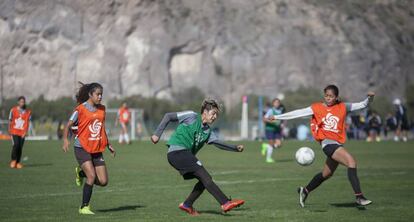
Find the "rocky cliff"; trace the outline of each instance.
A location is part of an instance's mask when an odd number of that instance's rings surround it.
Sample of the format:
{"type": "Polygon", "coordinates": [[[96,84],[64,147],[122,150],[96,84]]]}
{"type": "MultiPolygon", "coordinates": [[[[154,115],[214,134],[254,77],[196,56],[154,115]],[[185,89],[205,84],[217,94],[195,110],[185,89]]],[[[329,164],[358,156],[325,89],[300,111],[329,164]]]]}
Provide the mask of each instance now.
{"type": "Polygon", "coordinates": [[[88,82],[93,81],[101,82],[105,88],[105,96],[116,97],[138,94],[146,96],[169,97],[171,93],[196,85],[206,94],[223,99],[228,106],[238,103],[242,95],[251,93],[271,96],[289,89],[295,89],[301,86],[322,88],[329,83],[339,84],[343,97],[361,99],[367,90],[375,90],[378,94],[391,97],[401,95],[407,83],[414,81],[414,2],[402,0],[332,1],[322,0],[138,0],[1,0],[0,5],[0,60],[2,80],[2,96],[6,98],[24,94],[30,99],[42,94],[49,99],[73,95],[78,81],[88,82]]]}

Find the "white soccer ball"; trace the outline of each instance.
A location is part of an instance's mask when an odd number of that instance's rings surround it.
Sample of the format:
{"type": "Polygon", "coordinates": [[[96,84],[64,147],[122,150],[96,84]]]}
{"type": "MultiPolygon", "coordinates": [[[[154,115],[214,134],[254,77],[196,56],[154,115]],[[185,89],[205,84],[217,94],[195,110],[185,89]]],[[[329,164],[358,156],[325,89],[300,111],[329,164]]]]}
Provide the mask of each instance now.
{"type": "Polygon", "coordinates": [[[315,153],[314,152],[311,148],[307,147],[302,147],[298,149],[295,155],[295,156],[297,163],[303,166],[307,166],[313,163],[315,157],[315,153]]]}

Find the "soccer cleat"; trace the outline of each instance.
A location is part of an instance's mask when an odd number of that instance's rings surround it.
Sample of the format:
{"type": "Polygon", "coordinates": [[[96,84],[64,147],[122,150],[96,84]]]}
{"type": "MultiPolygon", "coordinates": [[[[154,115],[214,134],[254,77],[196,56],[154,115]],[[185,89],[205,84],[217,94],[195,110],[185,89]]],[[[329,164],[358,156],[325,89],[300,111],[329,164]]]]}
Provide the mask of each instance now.
{"type": "Polygon", "coordinates": [[[75,182],[77,186],[81,186],[83,182],[83,177],[80,177],[79,173],[83,170],[78,166],[76,167],[75,168],[75,173],[76,177],[75,182]]]}
{"type": "Polygon", "coordinates": [[[15,168],[17,163],[16,160],[12,160],[10,163],[10,168],[15,168]]]}
{"type": "Polygon", "coordinates": [[[185,203],[181,203],[180,205],[179,203],[179,209],[180,209],[185,212],[193,216],[199,216],[199,213],[192,207],[188,207],[183,204],[185,203]]]}
{"type": "Polygon", "coordinates": [[[95,213],[91,211],[89,204],[88,206],[86,206],[79,208],[79,214],[88,215],[94,215],[95,213]]]}
{"type": "Polygon", "coordinates": [[[245,201],[243,200],[239,200],[235,199],[237,200],[230,200],[226,203],[222,205],[221,206],[221,207],[224,212],[225,213],[231,210],[236,207],[238,207],[244,204],[245,201]]]}
{"type": "Polygon", "coordinates": [[[299,187],[298,189],[299,197],[299,203],[302,208],[305,206],[305,202],[307,198],[308,194],[306,191],[307,190],[303,187],[299,187]]]}
{"type": "Polygon", "coordinates": [[[15,168],[18,169],[22,169],[23,167],[24,166],[20,163],[16,163],[16,164],[15,168]]]}
{"type": "Polygon", "coordinates": [[[267,158],[266,161],[266,163],[274,163],[275,161],[275,160],[271,158],[267,158]]]}
{"type": "Polygon", "coordinates": [[[356,203],[361,206],[365,206],[371,204],[372,202],[372,201],[367,199],[363,196],[360,196],[356,198],[356,203]]]}
{"type": "Polygon", "coordinates": [[[261,152],[262,156],[265,156],[266,155],[267,145],[268,144],[263,143],[262,146],[261,152]]]}

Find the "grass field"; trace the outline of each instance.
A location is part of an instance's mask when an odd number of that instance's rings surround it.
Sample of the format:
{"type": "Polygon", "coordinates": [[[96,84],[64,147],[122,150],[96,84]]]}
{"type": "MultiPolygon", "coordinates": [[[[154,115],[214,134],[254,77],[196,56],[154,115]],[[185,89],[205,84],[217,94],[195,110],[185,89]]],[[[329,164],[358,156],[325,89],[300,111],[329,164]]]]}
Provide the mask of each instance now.
{"type": "Polygon", "coordinates": [[[81,188],[74,185],[74,168],[76,164],[72,148],[70,153],[62,153],[60,142],[26,142],[23,155],[28,157],[22,170],[8,169],[11,143],[3,140],[0,144],[0,221],[79,221],[87,219],[93,221],[285,221],[412,221],[414,217],[414,143],[396,143],[392,142],[370,143],[351,141],[346,145],[358,161],[360,179],[363,191],[375,203],[365,208],[355,206],[353,193],[346,176],[346,168],[339,167],[334,177],[313,192],[307,201],[307,206],[303,209],[298,206],[296,189],[297,185],[305,185],[321,168],[325,157],[316,143],[302,143],[295,141],[287,141],[282,148],[275,153],[276,164],[266,164],[260,154],[258,142],[245,142],[246,150],[242,153],[225,152],[208,145],[197,155],[225,193],[232,197],[247,200],[245,205],[227,214],[221,214],[219,206],[209,193],[205,192],[194,206],[203,214],[196,218],[189,217],[177,208],[191,190],[195,181],[184,181],[174,169],[170,167],[166,159],[166,149],[163,144],[153,146],[148,142],[137,142],[132,145],[116,146],[119,155],[114,159],[106,152],[106,161],[109,171],[109,185],[103,188],[95,186],[91,205],[97,214],[93,216],[81,216],[76,213],[81,200],[81,188]],[[311,166],[303,167],[296,164],[293,158],[295,150],[304,145],[312,147],[316,153],[316,160],[311,166]]]}

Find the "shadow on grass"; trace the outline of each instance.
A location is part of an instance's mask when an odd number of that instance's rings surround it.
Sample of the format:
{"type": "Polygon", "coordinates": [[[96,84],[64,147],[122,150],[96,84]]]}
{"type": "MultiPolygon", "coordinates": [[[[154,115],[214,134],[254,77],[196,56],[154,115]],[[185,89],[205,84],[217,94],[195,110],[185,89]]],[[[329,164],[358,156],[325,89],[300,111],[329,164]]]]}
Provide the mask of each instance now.
{"type": "Polygon", "coordinates": [[[140,205],[130,205],[126,206],[122,206],[115,208],[106,209],[98,210],[96,211],[103,212],[115,212],[119,211],[136,210],[138,208],[143,208],[146,206],[140,205]]]}
{"type": "Polygon", "coordinates": [[[197,211],[201,214],[213,214],[215,215],[228,216],[226,217],[230,216],[234,216],[232,215],[227,213],[223,213],[220,211],[207,210],[205,211],[197,211]]]}
{"type": "Polygon", "coordinates": [[[276,159],[275,162],[293,162],[296,160],[292,159],[279,159],[281,160],[276,159]]]}
{"type": "Polygon", "coordinates": [[[359,210],[365,210],[367,209],[363,206],[360,206],[353,202],[349,203],[331,203],[330,205],[335,207],[342,208],[357,208],[359,210]]]}
{"type": "Polygon", "coordinates": [[[50,163],[42,163],[44,164],[38,163],[40,164],[24,164],[24,167],[38,167],[51,166],[54,164],[50,163]]]}
{"type": "Polygon", "coordinates": [[[230,212],[224,213],[221,211],[205,210],[207,211],[197,211],[201,214],[209,214],[220,215],[229,217],[230,216],[237,216],[233,214],[230,213],[232,212],[243,211],[249,210],[251,208],[240,207],[242,208],[237,208],[230,211],[230,212]]]}

